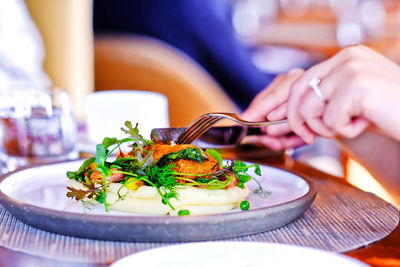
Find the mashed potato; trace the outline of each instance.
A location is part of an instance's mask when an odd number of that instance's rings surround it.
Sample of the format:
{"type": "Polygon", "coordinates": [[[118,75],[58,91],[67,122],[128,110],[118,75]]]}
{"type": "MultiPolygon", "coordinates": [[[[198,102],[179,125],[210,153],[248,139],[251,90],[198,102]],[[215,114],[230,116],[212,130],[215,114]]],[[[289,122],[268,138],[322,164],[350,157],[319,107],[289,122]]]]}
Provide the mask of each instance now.
{"type": "MultiPolygon", "coordinates": [[[[198,188],[187,186],[181,186],[175,190],[177,194],[177,198],[169,199],[175,211],[168,205],[162,204],[162,199],[156,188],[151,186],[142,186],[135,190],[131,190],[124,187],[120,190],[120,195],[125,196],[123,199],[118,200],[118,191],[123,184],[117,183],[110,183],[107,188],[107,201],[110,205],[109,208],[112,209],[127,212],[156,215],[176,215],[181,210],[188,210],[191,215],[213,214],[226,212],[239,206],[240,202],[244,200],[248,195],[249,191],[247,187],[242,188],[234,187],[229,189],[211,190],[198,188]]],[[[76,189],[87,190],[83,184],[73,180],[69,180],[68,186],[72,187],[76,189]]],[[[92,200],[93,203],[99,203],[92,200]]]]}

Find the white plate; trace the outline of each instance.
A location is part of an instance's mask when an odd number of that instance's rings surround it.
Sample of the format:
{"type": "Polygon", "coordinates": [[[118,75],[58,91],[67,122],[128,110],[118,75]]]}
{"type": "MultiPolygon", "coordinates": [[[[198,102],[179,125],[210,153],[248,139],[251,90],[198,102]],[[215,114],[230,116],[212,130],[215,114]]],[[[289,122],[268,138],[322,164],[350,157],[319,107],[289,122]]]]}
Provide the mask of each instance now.
{"type": "MultiPolygon", "coordinates": [[[[242,211],[238,209],[222,214],[203,216],[190,216],[186,218],[169,216],[152,216],[113,211],[105,212],[104,207],[100,205],[91,210],[83,209],[82,205],[66,197],[67,171],[76,171],[83,161],[71,161],[34,167],[18,171],[4,176],[0,184],[0,201],[7,210],[24,222],[49,231],[78,236],[112,240],[137,241],[196,241],[235,236],[269,230],[287,224],[302,214],[312,202],[316,193],[315,186],[308,180],[293,173],[277,168],[261,165],[262,177],[257,178],[266,190],[272,194],[265,198],[252,193],[248,197],[251,207],[249,211],[242,211]],[[248,223],[244,230],[239,228],[242,223],[248,223]],[[236,222],[229,227],[223,225],[227,222],[236,222]],[[204,234],[204,230],[210,224],[214,225],[204,234]],[[86,227],[79,222],[90,223],[90,228],[86,227]],[[127,227],[128,232],[120,231],[121,227],[127,227]],[[153,227],[151,231],[146,230],[149,225],[153,227]],[[265,221],[266,216],[271,219],[265,221]],[[187,230],[191,235],[185,234],[187,230]],[[174,240],[170,240],[173,235],[174,240]]],[[[258,186],[254,181],[250,181],[248,185],[250,189],[254,189],[258,186]]]]}
{"type": "Polygon", "coordinates": [[[201,267],[205,266],[210,267],[219,267],[223,266],[234,267],[259,267],[268,266],[291,267],[296,266],[319,267],[337,267],[341,266],[352,267],[364,267],[368,265],[349,257],[316,249],[289,245],[268,243],[246,242],[202,242],[180,245],[176,245],[153,249],[131,255],[123,258],[115,262],[111,267],[128,267],[132,266],[163,267],[171,266],[178,267],[201,267]]]}

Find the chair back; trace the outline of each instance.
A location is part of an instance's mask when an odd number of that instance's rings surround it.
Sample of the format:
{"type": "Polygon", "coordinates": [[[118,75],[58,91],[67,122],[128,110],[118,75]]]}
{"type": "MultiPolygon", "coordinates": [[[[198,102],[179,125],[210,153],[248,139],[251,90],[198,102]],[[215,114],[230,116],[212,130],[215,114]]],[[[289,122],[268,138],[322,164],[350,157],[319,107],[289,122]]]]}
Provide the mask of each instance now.
{"type": "Polygon", "coordinates": [[[137,36],[95,36],[95,91],[118,89],[144,90],[159,92],[167,96],[169,102],[170,126],[185,126],[202,114],[210,112],[239,112],[238,108],[212,77],[198,64],[185,54],[165,43],[149,37],[137,36]]]}

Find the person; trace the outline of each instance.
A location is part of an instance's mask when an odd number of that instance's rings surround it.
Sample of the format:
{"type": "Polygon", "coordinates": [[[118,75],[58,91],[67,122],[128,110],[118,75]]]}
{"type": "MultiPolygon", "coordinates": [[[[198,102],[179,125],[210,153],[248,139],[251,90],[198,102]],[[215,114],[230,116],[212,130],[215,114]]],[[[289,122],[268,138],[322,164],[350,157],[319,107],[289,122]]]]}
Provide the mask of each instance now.
{"type": "Polygon", "coordinates": [[[95,33],[105,32],[110,33],[120,32],[150,36],[174,46],[189,56],[202,66],[221,86],[240,108],[246,108],[255,95],[272,81],[275,75],[262,72],[251,61],[251,51],[240,42],[235,34],[231,21],[230,12],[232,2],[228,0],[176,0],[172,1],[158,0],[120,0],[111,2],[107,0],[95,0],[93,10],[93,25],[95,33]]]}
{"type": "Polygon", "coordinates": [[[9,90],[13,90],[19,87],[25,87],[27,83],[31,87],[41,90],[41,88],[47,87],[52,83],[43,68],[43,64],[45,53],[43,42],[39,31],[36,27],[23,0],[5,0],[0,2],[0,40],[2,40],[0,43],[0,93],[9,90]]]}
{"type": "Polygon", "coordinates": [[[248,108],[242,115],[242,119],[255,120],[260,120],[266,117],[271,120],[279,120],[287,117],[288,124],[271,126],[264,130],[265,135],[258,138],[261,143],[276,150],[312,143],[316,136],[335,138],[343,145],[345,150],[368,169],[398,202],[400,201],[400,66],[381,55],[364,46],[351,46],[344,49],[329,59],[306,70],[295,70],[278,78],[270,86],[256,97],[248,108]],[[316,90],[310,80],[320,80],[316,90]]]}

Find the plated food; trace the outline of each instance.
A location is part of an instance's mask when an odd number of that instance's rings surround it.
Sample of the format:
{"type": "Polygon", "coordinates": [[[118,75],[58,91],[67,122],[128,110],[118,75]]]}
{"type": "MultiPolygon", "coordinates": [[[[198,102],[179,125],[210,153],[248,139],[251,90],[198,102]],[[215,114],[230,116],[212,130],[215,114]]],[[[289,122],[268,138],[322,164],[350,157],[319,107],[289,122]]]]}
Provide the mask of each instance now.
{"type": "Polygon", "coordinates": [[[69,179],[67,196],[82,202],[84,206],[103,205],[107,211],[111,209],[135,213],[161,215],[165,214],[174,215],[189,215],[212,214],[225,212],[240,206],[242,210],[249,209],[249,203],[245,200],[249,193],[246,183],[254,178],[247,173],[249,169],[253,169],[255,175],[261,175],[260,167],[256,163],[249,166],[240,161],[232,161],[224,164],[221,156],[217,151],[210,149],[204,150],[193,145],[173,145],[157,144],[142,137],[139,133],[138,126],[133,127],[130,122],[125,122],[125,128],[120,129],[130,136],[121,140],[114,138],[104,138],[103,143],[96,145],[96,156],[86,160],[77,171],[68,171],[67,175],[69,179]],[[115,157],[110,156],[116,151],[118,151],[115,157]]]}

